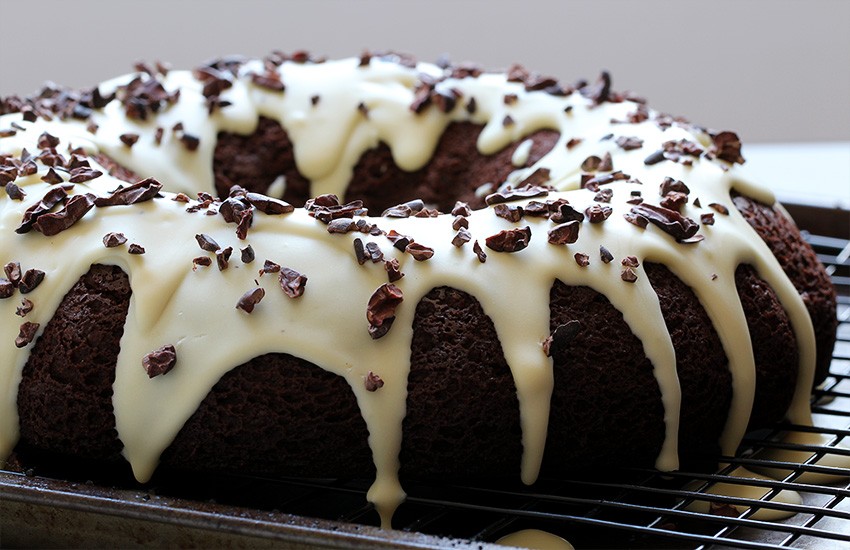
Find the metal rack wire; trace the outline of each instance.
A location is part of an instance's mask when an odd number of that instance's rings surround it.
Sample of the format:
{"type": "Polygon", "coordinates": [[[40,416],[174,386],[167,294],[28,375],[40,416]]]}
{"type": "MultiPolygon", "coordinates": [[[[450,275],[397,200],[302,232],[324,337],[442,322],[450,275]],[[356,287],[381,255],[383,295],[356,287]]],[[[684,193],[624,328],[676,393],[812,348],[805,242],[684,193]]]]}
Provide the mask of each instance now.
{"type": "MultiPolygon", "coordinates": [[[[812,395],[816,427],[786,425],[748,435],[735,457],[722,457],[724,468],[714,473],[680,471],[662,474],[650,469],[623,469],[599,478],[546,480],[532,487],[499,485],[498,489],[479,486],[405,482],[408,498],[394,517],[394,529],[486,545],[511,532],[534,527],[566,538],[577,548],[815,548],[850,547],[850,470],[817,464],[826,455],[850,457],[850,242],[844,239],[807,235],[838,289],[839,336],[827,381],[812,395]],[[756,497],[728,496],[709,492],[716,484],[745,485],[760,488],[756,497]],[[784,479],[752,480],[731,475],[740,466],[754,471],[768,468],[784,472],[784,479]],[[800,451],[812,456],[802,463],[782,461],[763,456],[769,450],[800,451]],[[785,443],[780,435],[791,432],[817,434],[820,440],[817,444],[785,443]],[[803,474],[829,474],[841,476],[839,484],[825,485],[800,481],[803,474]],[[795,491],[802,497],[799,503],[786,503],[776,499],[784,491],[795,491]],[[766,521],[758,514],[768,510],[792,516],[780,521],[766,521]],[[694,509],[694,503],[702,503],[702,510],[694,509]]],[[[365,498],[368,480],[277,480],[238,476],[220,481],[215,485],[183,479],[175,484],[166,482],[151,489],[146,498],[174,495],[197,502],[214,502],[331,521],[316,531],[314,544],[327,544],[326,535],[338,525],[378,525],[377,515],[365,498]]],[[[388,542],[392,547],[405,547],[409,544],[397,538],[388,542]]],[[[419,542],[415,546],[436,544],[419,542]]]]}

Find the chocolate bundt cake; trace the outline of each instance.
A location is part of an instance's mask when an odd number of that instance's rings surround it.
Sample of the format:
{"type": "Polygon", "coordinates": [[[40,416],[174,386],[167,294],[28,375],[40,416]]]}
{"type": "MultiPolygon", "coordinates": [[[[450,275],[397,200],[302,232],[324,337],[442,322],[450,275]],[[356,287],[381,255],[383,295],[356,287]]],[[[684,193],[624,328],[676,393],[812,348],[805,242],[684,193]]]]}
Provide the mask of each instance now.
{"type": "Polygon", "coordinates": [[[148,480],[158,466],[292,476],[375,476],[370,496],[387,524],[406,477],[519,476],[527,483],[567,468],[636,464],[667,470],[734,452],[746,430],[781,421],[810,422],[809,397],[813,383],[825,375],[835,337],[835,294],[825,270],[770,194],[740,174],[741,146],[735,133],[708,131],[650,109],[638,96],[612,91],[609,75],[571,87],[516,66],[504,73],[486,72],[472,65],[424,64],[391,53],[334,61],[275,53],[262,60],[223,58],[187,72],[140,64],[134,73],[81,92],[51,86],[32,98],[5,97],[0,112],[0,259],[6,270],[0,282],[0,456],[24,448],[101,463],[128,463],[139,481],[148,480]]]}

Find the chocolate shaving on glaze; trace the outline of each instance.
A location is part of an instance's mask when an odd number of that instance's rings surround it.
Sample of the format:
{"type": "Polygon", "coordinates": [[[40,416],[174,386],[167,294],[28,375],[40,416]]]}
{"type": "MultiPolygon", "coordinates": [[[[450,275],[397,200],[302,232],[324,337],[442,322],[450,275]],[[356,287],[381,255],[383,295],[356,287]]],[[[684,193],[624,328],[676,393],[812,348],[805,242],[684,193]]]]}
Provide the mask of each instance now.
{"type": "Polygon", "coordinates": [[[172,345],[167,345],[145,355],[142,359],[142,365],[150,379],[157,376],[166,374],[174,368],[177,359],[175,347],[172,345]]]}
{"type": "Polygon", "coordinates": [[[284,201],[270,197],[257,193],[250,192],[245,195],[245,199],[258,210],[268,215],[278,215],[290,213],[294,211],[294,206],[284,201]]]}
{"type": "Polygon", "coordinates": [[[240,213],[236,231],[237,238],[241,240],[245,240],[248,234],[248,230],[251,226],[253,222],[253,215],[254,209],[250,208],[244,210],[240,213]]]}
{"type": "Polygon", "coordinates": [[[600,258],[603,263],[607,264],[613,261],[614,257],[608,249],[604,246],[600,246],[600,258]]]}
{"type": "Polygon", "coordinates": [[[10,199],[13,200],[22,201],[26,197],[26,193],[17,185],[11,182],[10,182],[5,185],[5,190],[10,199]]]}
{"type": "Polygon", "coordinates": [[[571,244],[576,242],[579,236],[580,222],[576,221],[571,221],[554,226],[548,232],[548,242],[551,244],[560,245],[571,244]]]}
{"type": "Polygon", "coordinates": [[[560,354],[581,330],[581,323],[577,320],[572,320],[564,324],[559,325],[543,343],[543,350],[547,357],[551,357],[554,354],[560,354]]]}
{"type": "Polygon", "coordinates": [[[235,307],[249,314],[253,311],[256,305],[262,300],[265,295],[265,290],[261,287],[256,287],[249,290],[242,295],[238,301],[235,307]]]}
{"type": "Polygon", "coordinates": [[[39,216],[32,225],[32,228],[40,232],[46,236],[53,236],[71,227],[85,215],[90,210],[95,206],[95,195],[91,194],[84,194],[71,197],[62,209],[56,212],[45,213],[39,216]]]}
{"type": "Polygon", "coordinates": [[[493,211],[495,215],[511,222],[519,222],[524,216],[523,208],[518,206],[512,207],[502,203],[494,205],[493,211]]]}
{"type": "Polygon", "coordinates": [[[281,269],[280,265],[270,260],[266,259],[262,268],[259,272],[260,277],[261,276],[267,273],[279,273],[281,269]]]}
{"type": "Polygon", "coordinates": [[[125,243],[127,240],[126,236],[122,233],[118,232],[111,232],[106,234],[103,238],[103,243],[106,248],[112,248],[117,247],[125,243]]]}
{"type": "Polygon", "coordinates": [[[671,192],[678,192],[689,196],[690,190],[684,182],[666,176],[660,185],[660,196],[665,196],[671,192]]]}
{"type": "Polygon", "coordinates": [[[566,143],[566,147],[569,151],[575,147],[580,144],[583,140],[580,138],[574,138],[576,137],[569,139],[566,143]]]}
{"type": "Polygon", "coordinates": [[[317,207],[309,213],[318,220],[327,224],[333,219],[342,218],[348,218],[365,213],[365,209],[361,200],[356,200],[343,205],[317,207]]]}
{"type": "Polygon", "coordinates": [[[343,234],[357,229],[357,226],[353,219],[349,218],[340,218],[331,220],[327,227],[328,233],[337,234],[343,234]]]}
{"type": "Polygon", "coordinates": [[[212,265],[212,261],[210,257],[206,256],[201,256],[193,259],[192,264],[193,262],[193,271],[196,271],[198,266],[208,267],[212,265]]]}
{"type": "Polygon", "coordinates": [[[34,306],[33,302],[26,298],[22,298],[21,305],[16,308],[16,315],[23,318],[33,310],[34,306]]]}
{"type": "Polygon", "coordinates": [[[452,240],[452,244],[456,247],[461,247],[472,239],[471,233],[464,227],[459,227],[457,233],[452,240]]]}
{"type": "Polygon", "coordinates": [[[52,135],[47,132],[43,132],[39,137],[37,141],[37,148],[43,149],[54,148],[58,146],[60,142],[59,138],[52,135]]]}
{"type": "Polygon", "coordinates": [[[580,88],[580,93],[585,97],[592,100],[596,106],[611,99],[611,81],[610,74],[606,71],[602,71],[599,77],[594,85],[587,85],[580,88]]]}
{"type": "Polygon", "coordinates": [[[210,252],[215,252],[221,248],[219,244],[210,236],[206,234],[196,234],[195,237],[197,242],[201,249],[210,252]]]}
{"type": "Polygon", "coordinates": [[[623,266],[637,268],[640,264],[638,258],[635,256],[627,256],[620,261],[623,266]]]}
{"type": "Polygon", "coordinates": [[[23,217],[21,224],[15,231],[20,234],[28,232],[32,227],[39,217],[46,214],[55,206],[67,198],[67,191],[62,187],[55,187],[46,193],[40,202],[28,208],[23,217]]]}
{"type": "Polygon", "coordinates": [[[596,194],[593,199],[596,202],[606,203],[610,203],[613,197],[613,190],[610,188],[606,188],[599,190],[596,194]]]}
{"type": "Polygon", "coordinates": [[[122,205],[130,205],[148,201],[156,197],[162,188],[162,184],[153,178],[147,178],[128,186],[117,190],[107,197],[97,197],[94,204],[98,207],[102,207],[122,205]]]}
{"type": "MultiPolygon", "coordinates": [[[[491,194],[485,198],[485,203],[492,206],[493,205],[511,201],[548,195],[549,188],[531,184],[517,188],[491,194]]],[[[548,173],[547,169],[538,169],[529,179],[539,172],[540,170],[544,170],[548,173]]]]}
{"type": "Polygon", "coordinates": [[[353,244],[355,255],[358,264],[363,265],[369,258],[365,251],[365,248],[363,242],[360,238],[354,238],[353,244]]]}
{"type": "Polygon", "coordinates": [[[51,167],[45,175],[40,178],[42,182],[43,181],[50,184],[56,184],[61,183],[65,180],[51,167]]]}
{"type": "Polygon", "coordinates": [[[627,151],[637,149],[643,147],[643,140],[636,137],[624,136],[619,136],[615,141],[618,146],[627,151]]]}
{"type": "Polygon", "coordinates": [[[452,215],[458,216],[462,216],[466,217],[471,215],[472,211],[467,202],[457,201],[451,212],[452,215]]]}
{"type": "Polygon", "coordinates": [[[83,183],[104,175],[103,172],[86,167],[79,167],[70,171],[70,176],[68,181],[71,183],[83,183]]]}
{"type": "Polygon", "coordinates": [[[583,222],[585,217],[584,214],[578,211],[571,205],[565,201],[557,204],[557,209],[550,215],[550,220],[555,223],[564,223],[572,221],[583,222]]]}
{"type": "Polygon", "coordinates": [[[468,229],[469,225],[468,219],[464,216],[458,215],[453,220],[452,225],[452,229],[456,230],[456,231],[462,228],[468,229]]]}
{"type": "Polygon", "coordinates": [[[537,201],[529,201],[523,208],[524,214],[531,217],[541,217],[548,218],[550,214],[550,209],[548,204],[537,201]]]}
{"type": "Polygon", "coordinates": [[[370,392],[374,392],[384,386],[384,382],[378,375],[371,371],[369,371],[366,376],[364,381],[365,389],[370,392]]]}
{"type": "Polygon", "coordinates": [[[251,208],[249,204],[241,198],[233,197],[229,197],[220,204],[218,211],[227,223],[239,223],[243,212],[251,208]]]}
{"type": "Polygon", "coordinates": [[[15,345],[18,349],[24,347],[33,341],[40,326],[40,324],[31,322],[25,322],[20,326],[19,333],[15,340],[15,345]]]}
{"type": "Polygon", "coordinates": [[[394,247],[403,252],[405,252],[409,244],[413,242],[411,238],[407,236],[399,234],[395,230],[391,230],[387,233],[386,237],[392,242],[394,247]]]}
{"type": "Polygon", "coordinates": [[[119,135],[119,138],[122,143],[128,147],[132,147],[138,140],[140,136],[134,133],[127,133],[119,135]]]}
{"type": "Polygon", "coordinates": [[[574,253],[574,258],[577,264],[581,267],[587,267],[590,263],[590,259],[589,255],[580,252],[575,254],[574,253]]]}
{"type": "Polygon", "coordinates": [[[421,212],[425,207],[424,202],[420,199],[415,199],[404,203],[396,205],[385,210],[381,215],[383,217],[406,218],[421,212]]]}
{"type": "Polygon", "coordinates": [[[215,251],[217,265],[220,271],[227,269],[229,260],[233,250],[232,247],[226,247],[228,248],[220,249],[215,251]]]}
{"type": "Polygon", "coordinates": [[[683,216],[676,211],[665,208],[644,203],[639,205],[632,206],[631,213],[635,215],[646,219],[680,242],[686,239],[693,237],[697,232],[699,228],[698,224],[689,218],[683,216]]]}
{"type": "Polygon", "coordinates": [[[700,216],[700,220],[703,225],[714,225],[715,221],[714,214],[712,213],[705,213],[700,216]]]}
{"type": "Polygon", "coordinates": [[[590,172],[596,171],[602,160],[600,157],[593,155],[584,159],[581,165],[581,168],[583,171],[590,172]]]}
{"type": "Polygon", "coordinates": [[[0,278],[0,299],[6,299],[14,295],[15,285],[10,281],[4,278],[0,278]]]}
{"type": "Polygon", "coordinates": [[[255,254],[253,249],[251,245],[249,245],[244,248],[240,249],[241,257],[241,261],[245,264],[249,264],[253,262],[255,258],[255,254]]]}
{"type": "MultiPolygon", "coordinates": [[[[645,217],[641,215],[637,215],[631,212],[623,214],[624,219],[625,219],[630,223],[644,230],[649,224],[649,220],[645,217]]],[[[642,200],[641,202],[637,204],[642,204],[642,200]]]]}
{"type": "Polygon", "coordinates": [[[44,272],[39,269],[28,269],[21,278],[20,282],[18,284],[18,290],[20,290],[22,294],[28,294],[34,290],[44,279],[44,272]]]}
{"type": "Polygon", "coordinates": [[[724,215],[728,215],[730,213],[729,212],[728,208],[721,204],[717,203],[710,203],[709,206],[710,207],[719,213],[724,215]]]}
{"type": "Polygon", "coordinates": [[[612,207],[595,204],[586,209],[585,211],[590,223],[601,223],[609,218],[613,211],[612,207]]]}
{"type": "Polygon", "coordinates": [[[365,244],[365,252],[369,258],[373,263],[377,263],[383,261],[383,253],[378,244],[374,242],[370,241],[365,244]]]}
{"type": "Polygon", "coordinates": [[[18,286],[22,278],[22,274],[21,267],[19,262],[10,262],[4,265],[4,272],[9,281],[14,287],[18,286]]]}
{"type": "Polygon", "coordinates": [[[391,283],[399,280],[404,277],[404,273],[401,272],[399,268],[399,261],[395,258],[385,261],[384,264],[385,269],[388,275],[388,279],[391,283]]]}
{"type": "Polygon", "coordinates": [[[679,212],[688,203],[688,195],[680,192],[671,191],[660,201],[660,205],[665,208],[679,212]]]}
{"type": "Polygon", "coordinates": [[[638,277],[633,268],[629,267],[624,267],[621,272],[621,279],[626,282],[632,283],[636,282],[638,277]]]}
{"type": "Polygon", "coordinates": [[[473,244],[473,251],[476,255],[480,263],[485,263],[487,256],[477,240],[475,240],[473,244]]]}
{"type": "Polygon", "coordinates": [[[146,253],[145,249],[141,245],[134,243],[133,243],[129,245],[128,249],[128,253],[134,255],[142,255],[146,253]]]}
{"type": "Polygon", "coordinates": [[[663,150],[658,150],[648,155],[644,160],[644,165],[653,165],[661,162],[665,159],[665,155],[663,150]]]}
{"type": "Polygon", "coordinates": [[[367,320],[369,324],[369,333],[373,339],[380,338],[386,334],[395,318],[395,312],[397,308],[403,300],[403,294],[400,288],[391,283],[384,283],[372,294],[367,305],[366,314],[367,320]]]}
{"type": "Polygon", "coordinates": [[[498,234],[490,236],[485,239],[485,243],[487,247],[497,252],[519,252],[527,247],[531,238],[531,231],[529,226],[522,228],[518,228],[500,231],[498,234]]]}
{"type": "Polygon", "coordinates": [[[734,164],[735,163],[743,164],[745,161],[741,154],[741,143],[740,139],[736,133],[729,131],[723,131],[715,135],[711,135],[713,145],[709,148],[708,155],[734,164]]]}
{"type": "Polygon", "coordinates": [[[409,253],[417,261],[424,261],[430,259],[435,254],[433,249],[415,242],[411,242],[405,247],[405,252],[409,253]]]}
{"type": "Polygon", "coordinates": [[[603,156],[600,163],[598,165],[596,170],[604,172],[609,172],[613,171],[613,160],[611,154],[607,151],[603,156]]]}

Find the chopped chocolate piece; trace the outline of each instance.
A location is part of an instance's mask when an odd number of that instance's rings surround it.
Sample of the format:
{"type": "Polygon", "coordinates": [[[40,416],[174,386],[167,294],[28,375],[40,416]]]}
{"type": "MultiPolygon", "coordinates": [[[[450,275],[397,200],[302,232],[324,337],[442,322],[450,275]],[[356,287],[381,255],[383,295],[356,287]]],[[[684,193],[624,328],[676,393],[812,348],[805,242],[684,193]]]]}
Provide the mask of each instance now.
{"type": "Polygon", "coordinates": [[[15,285],[10,281],[4,278],[0,278],[0,299],[6,299],[14,295],[15,285]]]}
{"type": "MultiPolygon", "coordinates": [[[[542,186],[531,183],[520,187],[488,195],[485,199],[485,203],[489,205],[493,205],[511,201],[548,195],[550,189],[542,186]]],[[[548,169],[541,168],[536,171],[524,181],[535,180],[546,179],[543,181],[548,181],[548,169]]]]}
{"type": "Polygon", "coordinates": [[[233,250],[232,247],[226,247],[228,248],[220,249],[215,251],[217,265],[220,271],[227,269],[229,260],[233,250]]]}
{"type": "Polygon", "coordinates": [[[26,194],[20,187],[10,181],[5,187],[6,192],[10,199],[19,201],[23,200],[26,196],[26,194]]]}
{"type": "Polygon", "coordinates": [[[388,279],[390,283],[400,280],[404,275],[399,268],[399,261],[395,258],[385,261],[384,265],[388,275],[388,279]]]}
{"type": "Polygon", "coordinates": [[[330,233],[341,233],[343,234],[357,229],[356,223],[350,218],[340,218],[332,220],[327,227],[327,231],[330,233]]]}
{"type": "Polygon", "coordinates": [[[548,231],[548,242],[551,244],[561,245],[566,244],[571,244],[576,242],[579,234],[580,224],[578,221],[571,221],[557,225],[548,231]]]}
{"type": "Polygon", "coordinates": [[[421,199],[415,199],[402,204],[396,205],[387,209],[381,214],[383,217],[406,218],[423,211],[425,205],[421,199]]]}
{"type": "Polygon", "coordinates": [[[17,315],[23,318],[24,317],[33,310],[34,306],[33,302],[26,298],[22,298],[21,305],[16,308],[16,315],[17,315]]]}
{"type": "Polygon", "coordinates": [[[361,266],[369,259],[367,253],[366,255],[365,248],[363,242],[360,238],[355,238],[353,243],[355,254],[356,259],[361,266]]]}
{"type": "Polygon", "coordinates": [[[503,98],[503,102],[507,105],[511,105],[517,102],[518,98],[519,97],[515,94],[505,94],[503,98]]]}
{"type": "Polygon", "coordinates": [[[731,163],[738,163],[743,164],[745,161],[741,154],[741,142],[736,133],[729,131],[724,131],[712,136],[713,145],[709,149],[708,154],[731,163]]]}
{"type": "Polygon", "coordinates": [[[82,218],[86,213],[94,207],[95,203],[95,196],[92,194],[84,194],[71,197],[62,209],[54,213],[45,213],[39,216],[32,225],[32,227],[46,236],[53,236],[69,228],[82,218]]]}
{"type": "Polygon", "coordinates": [[[608,219],[614,210],[610,207],[596,204],[587,208],[585,211],[590,223],[601,223],[608,219]]]}
{"type": "Polygon", "coordinates": [[[633,205],[630,212],[635,215],[646,219],[679,241],[693,237],[699,229],[699,225],[689,218],[683,216],[674,210],[647,204],[633,205]]]}
{"type": "Polygon", "coordinates": [[[454,207],[451,212],[452,215],[459,216],[463,216],[465,217],[471,215],[472,211],[468,204],[462,201],[457,201],[454,207]]]}
{"type": "Polygon", "coordinates": [[[157,376],[166,374],[174,368],[177,359],[174,345],[167,345],[145,355],[142,359],[142,365],[150,379],[157,376]]]}
{"type": "Polygon", "coordinates": [[[244,311],[249,314],[253,311],[255,306],[263,299],[265,292],[262,287],[256,287],[249,290],[242,295],[238,301],[235,307],[244,311]]]}
{"type": "Polygon", "coordinates": [[[728,215],[730,213],[729,212],[728,208],[721,204],[717,203],[710,203],[709,206],[710,207],[719,213],[724,215],[728,215]]]}
{"type": "Polygon", "coordinates": [[[17,287],[21,281],[22,275],[21,267],[19,262],[8,262],[4,267],[4,271],[9,281],[15,287],[17,287]]]}
{"type": "Polygon", "coordinates": [[[193,259],[193,271],[195,271],[198,266],[209,267],[212,263],[211,257],[206,256],[201,256],[193,259]]]}
{"type": "Polygon", "coordinates": [[[218,210],[219,212],[227,223],[239,223],[242,217],[243,212],[251,208],[249,204],[248,204],[240,198],[233,197],[229,197],[221,203],[218,210]]]}
{"type": "Polygon", "coordinates": [[[581,329],[581,323],[577,320],[572,320],[564,324],[558,326],[546,340],[543,345],[543,350],[549,358],[554,354],[558,354],[562,350],[574,339],[581,329]]]}
{"type": "Polygon", "coordinates": [[[415,242],[411,242],[405,247],[405,252],[409,253],[417,261],[424,261],[430,259],[434,254],[434,250],[430,248],[415,242]]]}
{"type": "Polygon", "coordinates": [[[657,150],[645,158],[644,163],[646,165],[653,165],[665,160],[665,155],[663,150],[657,150]]]}
{"type": "Polygon", "coordinates": [[[196,151],[198,148],[200,143],[200,139],[196,136],[187,133],[183,133],[179,139],[180,141],[188,151],[196,151]]]}
{"type": "Polygon", "coordinates": [[[250,192],[245,195],[246,200],[260,211],[268,215],[277,215],[289,213],[294,211],[294,206],[284,201],[270,197],[257,193],[250,192]]]}
{"type": "Polygon", "coordinates": [[[280,265],[270,260],[266,259],[262,268],[259,272],[260,276],[267,273],[279,273],[281,269],[280,265]]]}
{"type": "Polygon", "coordinates": [[[584,96],[593,101],[596,106],[611,99],[611,80],[610,75],[607,71],[603,71],[597,81],[594,85],[587,85],[580,88],[580,93],[584,96]]]}
{"type": "Polygon", "coordinates": [[[626,256],[620,263],[624,266],[637,268],[640,264],[636,256],[626,256]]]}
{"type": "Polygon", "coordinates": [[[585,267],[590,264],[590,260],[589,255],[579,252],[574,255],[575,260],[577,264],[581,267],[585,267]]]}
{"type": "Polygon", "coordinates": [[[671,192],[678,192],[687,195],[690,193],[690,189],[681,181],[669,177],[665,177],[660,186],[660,196],[665,196],[671,192]]]}
{"type": "Polygon", "coordinates": [[[585,217],[584,214],[574,209],[571,205],[565,201],[557,204],[557,210],[550,216],[550,220],[556,223],[565,223],[571,221],[583,222],[585,217]]]}
{"type": "Polygon", "coordinates": [[[53,136],[47,132],[43,132],[39,137],[37,142],[37,146],[41,149],[55,148],[59,145],[60,141],[58,137],[53,136]]]}
{"type": "Polygon", "coordinates": [[[502,122],[502,126],[507,127],[511,126],[516,123],[515,122],[513,118],[509,115],[507,115],[503,118],[502,122]]]}
{"type": "Polygon", "coordinates": [[[271,91],[280,92],[285,92],[285,85],[281,80],[279,74],[275,72],[268,72],[264,74],[251,73],[251,81],[256,85],[271,91]]]}
{"type": "Polygon", "coordinates": [[[147,178],[128,186],[117,190],[107,197],[98,197],[95,201],[95,206],[102,207],[121,205],[130,205],[148,201],[156,197],[162,188],[162,184],[153,178],[147,178]]]}
{"type": "Polygon", "coordinates": [[[609,188],[605,188],[597,192],[593,199],[595,202],[610,203],[613,196],[613,190],[609,188]]]}
{"type": "Polygon", "coordinates": [[[127,240],[126,236],[122,233],[118,232],[111,232],[106,234],[103,238],[103,243],[105,247],[110,248],[117,247],[125,243],[127,240]]]}
{"type": "MultiPolygon", "coordinates": [[[[632,213],[625,213],[623,216],[628,222],[644,230],[649,224],[649,220],[645,217],[641,215],[632,213]]],[[[638,204],[642,204],[642,201],[638,203],[638,204]]]]}
{"type": "Polygon", "coordinates": [[[613,170],[613,161],[610,153],[606,152],[601,160],[601,161],[597,167],[597,171],[609,172],[613,170]]]}
{"type": "Polygon", "coordinates": [[[600,246],[600,257],[603,263],[607,264],[613,261],[614,257],[608,249],[604,246],[600,246]]]}
{"type": "Polygon", "coordinates": [[[462,228],[468,229],[469,225],[468,219],[463,216],[459,215],[454,218],[452,224],[452,228],[457,231],[462,228]]]}
{"type": "Polygon", "coordinates": [[[637,275],[632,267],[624,267],[621,272],[621,279],[626,282],[633,283],[637,281],[637,275]]]}
{"type": "Polygon", "coordinates": [[[19,333],[15,341],[15,345],[18,349],[24,347],[33,341],[40,326],[38,323],[26,322],[20,326],[19,333]]]}
{"type": "Polygon", "coordinates": [[[128,253],[134,255],[142,255],[146,252],[144,248],[140,245],[135,243],[131,243],[128,248],[128,253]]]}
{"type": "Polygon", "coordinates": [[[45,175],[40,179],[43,181],[50,184],[56,184],[61,183],[64,181],[60,175],[51,167],[45,175]]]}
{"type": "Polygon", "coordinates": [[[40,202],[28,208],[24,215],[20,226],[16,229],[16,233],[22,234],[28,232],[32,227],[39,217],[50,211],[53,207],[67,199],[67,191],[62,187],[55,187],[47,192],[40,202]]]}
{"type": "Polygon", "coordinates": [[[660,205],[665,208],[679,212],[681,212],[682,207],[688,203],[688,195],[684,193],[673,191],[671,191],[661,200],[660,205]]]}
{"type": "Polygon", "coordinates": [[[370,241],[365,244],[365,251],[366,253],[373,263],[377,263],[383,261],[383,253],[377,243],[370,241]]]}
{"type": "Polygon", "coordinates": [[[366,390],[370,392],[375,392],[384,385],[384,382],[378,375],[371,371],[369,371],[366,377],[364,382],[366,390]]]}
{"type": "Polygon", "coordinates": [[[580,144],[583,140],[580,138],[574,138],[576,137],[569,139],[566,144],[566,148],[569,150],[573,149],[575,147],[580,144]]]}
{"type": "Polygon", "coordinates": [[[620,171],[616,171],[608,173],[594,176],[590,174],[582,174],[580,186],[587,189],[595,192],[599,191],[599,186],[611,183],[616,181],[627,180],[630,176],[620,171]]]}
{"type": "Polygon", "coordinates": [[[550,213],[549,206],[545,203],[537,201],[529,201],[523,209],[525,215],[533,217],[549,217],[550,213]]]}
{"type": "Polygon", "coordinates": [[[694,199],[693,204],[695,207],[700,208],[701,208],[701,203],[698,197],[694,199]]]}
{"type": "Polygon", "coordinates": [[[187,203],[191,201],[190,197],[189,197],[183,193],[177,193],[172,199],[173,201],[178,202],[187,203]]]}
{"type": "Polygon", "coordinates": [[[221,248],[215,240],[210,236],[206,234],[196,234],[195,237],[197,242],[201,249],[210,252],[215,252],[221,248]]]}
{"type": "Polygon", "coordinates": [[[470,232],[464,227],[459,227],[457,233],[452,240],[452,244],[456,247],[460,247],[471,240],[472,236],[470,232]]]}
{"type": "Polygon", "coordinates": [[[531,232],[530,227],[526,227],[500,231],[498,234],[490,236],[485,239],[485,243],[487,247],[497,252],[519,252],[527,247],[531,239],[531,232]]]}
{"type": "Polygon", "coordinates": [[[104,175],[103,172],[86,167],[79,167],[70,171],[70,177],[68,181],[71,183],[83,183],[104,175]]]}
{"type": "Polygon", "coordinates": [[[632,150],[636,149],[641,148],[643,144],[643,140],[636,137],[619,136],[616,140],[618,146],[625,150],[632,150]]]}
{"type": "MultiPolygon", "coordinates": [[[[253,222],[253,216],[254,208],[249,208],[240,212],[236,232],[238,239],[243,240],[247,239],[248,230],[251,226],[253,222]]],[[[208,211],[207,214],[214,214],[214,211],[208,211]]]]}
{"type": "Polygon", "coordinates": [[[475,240],[473,244],[473,251],[477,256],[480,262],[481,263],[485,263],[487,256],[477,240],[475,240]]]}
{"type": "Polygon", "coordinates": [[[714,214],[712,213],[705,213],[700,216],[700,220],[703,225],[714,225],[715,221],[714,214]]]}
{"type": "Polygon", "coordinates": [[[519,222],[523,217],[523,208],[518,206],[514,207],[511,207],[505,204],[496,204],[493,210],[496,216],[503,218],[511,222],[519,222]]]}
{"type": "Polygon", "coordinates": [[[600,157],[593,155],[588,157],[582,162],[581,167],[582,171],[591,172],[596,171],[602,160],[600,157]]]}
{"type": "Polygon", "coordinates": [[[395,312],[397,308],[403,300],[403,294],[400,288],[393,284],[389,283],[385,283],[378,288],[371,296],[368,303],[366,313],[367,320],[369,324],[369,332],[373,339],[380,338],[386,334],[395,318],[395,312]]]}
{"type": "Polygon", "coordinates": [[[134,133],[127,133],[119,135],[119,138],[122,143],[128,147],[132,147],[139,139],[139,135],[134,133]]]}
{"type": "Polygon", "coordinates": [[[407,247],[413,240],[409,237],[398,233],[394,230],[390,230],[386,237],[392,242],[394,247],[402,251],[406,251],[407,247]]]}

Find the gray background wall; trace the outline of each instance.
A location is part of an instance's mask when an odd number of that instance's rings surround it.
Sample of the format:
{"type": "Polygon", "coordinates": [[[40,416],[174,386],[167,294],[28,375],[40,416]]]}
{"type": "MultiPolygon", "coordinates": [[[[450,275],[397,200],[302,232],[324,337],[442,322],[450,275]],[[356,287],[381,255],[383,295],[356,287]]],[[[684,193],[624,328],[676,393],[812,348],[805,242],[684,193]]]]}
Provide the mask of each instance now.
{"type": "Polygon", "coordinates": [[[149,0],[145,1],[93,0],[0,0],[0,95],[31,93],[47,80],[81,88],[129,71],[134,60],[164,60],[179,68],[189,68],[206,59],[224,54],[262,55],[273,49],[288,51],[303,49],[331,56],[357,55],[362,49],[392,49],[413,53],[423,60],[433,60],[445,52],[454,60],[474,60],[491,69],[517,62],[571,82],[579,78],[594,78],[602,68],[612,71],[615,89],[631,89],[649,98],[650,105],[713,128],[738,130],[746,142],[850,140],[850,2],[843,0],[574,0],[561,2],[537,0],[463,0],[451,1],[327,0],[272,2],[256,0],[149,0]]]}

